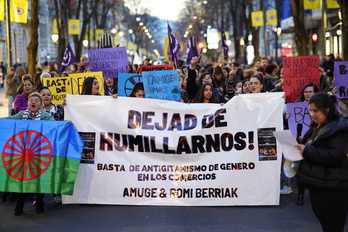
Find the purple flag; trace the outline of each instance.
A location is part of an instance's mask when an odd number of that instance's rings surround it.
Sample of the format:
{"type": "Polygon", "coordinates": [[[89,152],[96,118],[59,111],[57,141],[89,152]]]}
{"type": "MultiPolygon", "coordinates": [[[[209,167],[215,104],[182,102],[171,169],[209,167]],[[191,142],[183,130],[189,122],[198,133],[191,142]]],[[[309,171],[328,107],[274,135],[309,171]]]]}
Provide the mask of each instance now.
{"type": "Polygon", "coordinates": [[[228,58],[228,53],[229,49],[226,43],[226,39],[225,32],[224,28],[223,21],[221,21],[221,34],[222,46],[225,60],[229,59],[228,58]]]}
{"type": "Polygon", "coordinates": [[[188,41],[187,53],[186,58],[186,65],[190,65],[190,62],[193,56],[194,56],[193,49],[193,40],[192,36],[189,36],[188,41]]]}
{"type": "Polygon", "coordinates": [[[171,26],[170,28],[169,22],[167,22],[168,26],[168,30],[169,46],[169,51],[171,56],[170,58],[172,63],[176,64],[177,66],[177,54],[179,53],[180,49],[180,45],[177,39],[172,31],[171,26]]]}
{"type": "Polygon", "coordinates": [[[70,43],[68,43],[66,50],[65,50],[63,58],[60,69],[60,72],[63,72],[67,66],[76,62],[76,58],[71,48],[70,43]]]}

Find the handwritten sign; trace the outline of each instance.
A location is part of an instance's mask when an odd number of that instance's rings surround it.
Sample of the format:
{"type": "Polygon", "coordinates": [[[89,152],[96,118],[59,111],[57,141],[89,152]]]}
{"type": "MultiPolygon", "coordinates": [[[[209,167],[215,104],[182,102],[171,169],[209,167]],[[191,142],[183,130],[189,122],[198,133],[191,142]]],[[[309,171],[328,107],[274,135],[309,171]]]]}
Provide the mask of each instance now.
{"type": "Polygon", "coordinates": [[[88,52],[89,60],[89,64],[93,72],[99,71],[103,71],[103,78],[113,78],[118,77],[118,73],[127,73],[128,57],[126,50],[126,47],[116,47],[114,48],[109,48],[89,50],[88,52]]]}
{"type": "Polygon", "coordinates": [[[167,64],[165,65],[150,65],[148,66],[140,65],[139,71],[140,75],[142,72],[149,71],[154,71],[169,70],[173,70],[174,68],[173,64],[167,64]]]}
{"type": "Polygon", "coordinates": [[[347,61],[344,61],[340,62],[334,62],[334,70],[335,82],[335,86],[338,90],[337,94],[336,92],[336,97],[342,99],[347,99],[348,97],[348,63],[347,61]]]}
{"type": "Polygon", "coordinates": [[[129,96],[134,86],[137,82],[142,82],[143,80],[142,76],[141,74],[129,73],[120,73],[118,77],[118,95],[121,96],[129,96]]]}
{"type": "Polygon", "coordinates": [[[47,86],[50,91],[52,96],[52,103],[55,104],[62,104],[66,96],[66,94],[71,94],[71,86],[70,84],[71,82],[69,77],[46,77],[48,78],[43,78],[43,86],[47,86]]]}
{"type": "Polygon", "coordinates": [[[320,86],[320,75],[318,67],[320,66],[320,61],[319,56],[300,56],[296,57],[284,57],[283,61],[284,85],[284,91],[286,95],[286,99],[288,103],[293,103],[301,94],[301,89],[306,83],[312,82],[318,86],[320,86]]]}
{"type": "Polygon", "coordinates": [[[296,103],[288,103],[287,106],[287,110],[290,115],[289,119],[288,117],[288,122],[289,128],[295,138],[299,137],[303,138],[304,134],[308,131],[311,121],[310,112],[308,106],[308,102],[300,102],[296,103]]]}
{"type": "Polygon", "coordinates": [[[178,75],[178,71],[174,70],[170,71],[168,70],[166,71],[158,71],[144,72],[143,75],[145,94],[146,98],[158,99],[162,99],[176,101],[180,101],[180,91],[178,75]]]}
{"type": "Polygon", "coordinates": [[[69,77],[71,81],[71,94],[73,94],[78,95],[82,93],[82,87],[84,79],[88,77],[94,77],[98,80],[99,86],[99,94],[104,95],[104,84],[103,73],[101,72],[86,72],[88,73],[83,73],[69,74],[69,77]]]}

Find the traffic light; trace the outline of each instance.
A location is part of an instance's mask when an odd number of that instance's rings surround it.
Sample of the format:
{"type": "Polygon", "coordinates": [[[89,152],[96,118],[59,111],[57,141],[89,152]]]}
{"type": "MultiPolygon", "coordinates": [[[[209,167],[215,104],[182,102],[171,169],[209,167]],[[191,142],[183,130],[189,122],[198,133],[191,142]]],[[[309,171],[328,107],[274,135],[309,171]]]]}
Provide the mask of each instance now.
{"type": "Polygon", "coordinates": [[[312,42],[316,43],[318,41],[318,37],[317,33],[312,33],[311,39],[312,37],[312,42]]]}

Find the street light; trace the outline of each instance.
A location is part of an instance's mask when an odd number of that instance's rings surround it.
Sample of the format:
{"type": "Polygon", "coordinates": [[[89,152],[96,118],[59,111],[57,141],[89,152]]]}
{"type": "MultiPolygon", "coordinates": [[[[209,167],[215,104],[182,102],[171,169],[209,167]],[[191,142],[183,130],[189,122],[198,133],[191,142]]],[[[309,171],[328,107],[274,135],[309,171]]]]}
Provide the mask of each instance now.
{"type": "Polygon", "coordinates": [[[52,34],[52,36],[51,37],[53,42],[56,43],[58,42],[59,36],[58,34],[52,34]]]}
{"type": "Polygon", "coordinates": [[[87,48],[88,46],[88,42],[89,44],[88,40],[83,40],[82,44],[83,42],[83,46],[87,48]]]}

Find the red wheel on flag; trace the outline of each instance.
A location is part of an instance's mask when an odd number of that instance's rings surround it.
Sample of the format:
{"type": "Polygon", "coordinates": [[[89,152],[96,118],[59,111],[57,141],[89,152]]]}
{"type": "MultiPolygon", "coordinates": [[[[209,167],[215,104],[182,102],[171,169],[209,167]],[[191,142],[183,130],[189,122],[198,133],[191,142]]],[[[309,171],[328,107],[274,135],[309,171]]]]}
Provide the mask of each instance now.
{"type": "Polygon", "coordinates": [[[51,163],[53,150],[50,142],[48,138],[44,135],[39,132],[31,130],[27,130],[18,133],[12,136],[5,144],[3,148],[2,154],[2,159],[3,165],[8,174],[15,179],[22,181],[29,181],[37,178],[41,175],[47,170],[51,163]]]}

